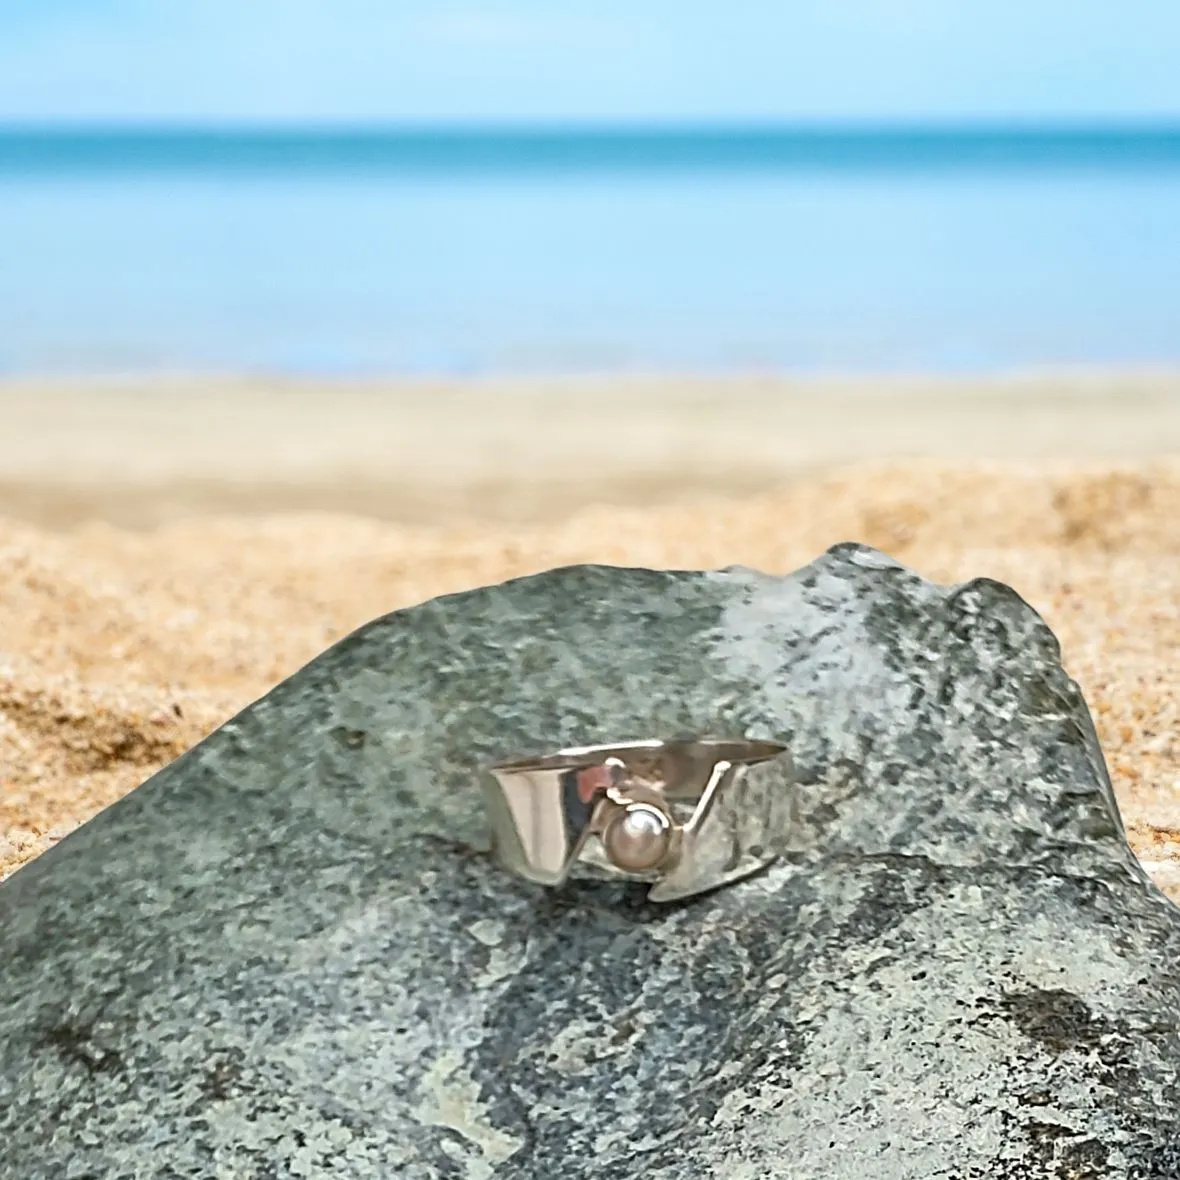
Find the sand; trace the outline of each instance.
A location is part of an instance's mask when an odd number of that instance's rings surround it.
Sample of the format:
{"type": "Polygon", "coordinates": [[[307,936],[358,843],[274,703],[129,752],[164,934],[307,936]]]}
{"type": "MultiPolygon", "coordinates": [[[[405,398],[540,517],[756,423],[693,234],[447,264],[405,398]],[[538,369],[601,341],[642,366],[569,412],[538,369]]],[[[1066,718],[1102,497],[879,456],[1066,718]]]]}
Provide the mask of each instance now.
{"type": "Polygon", "coordinates": [[[867,541],[942,583],[986,575],[1009,582],[1049,620],[1093,710],[1133,847],[1159,885],[1180,901],[1180,376],[1117,374],[959,382],[636,381],[632,382],[310,387],[247,382],[0,385],[0,878],[145,779],[336,639],[375,616],[435,595],[579,560],[687,568],[743,564],[785,573],[841,540],[867,541]]]}
{"type": "Polygon", "coordinates": [[[1180,373],[1115,372],[1020,376],[997,379],[894,378],[890,380],[645,378],[603,380],[422,382],[413,384],[185,379],[46,384],[0,382],[0,514],[61,529],[96,518],[134,529],[189,516],[331,511],[434,526],[461,518],[515,524],[558,522],[588,503],[650,508],[696,494],[738,497],[839,464],[909,459],[1115,462],[1180,453],[1180,373]]]}

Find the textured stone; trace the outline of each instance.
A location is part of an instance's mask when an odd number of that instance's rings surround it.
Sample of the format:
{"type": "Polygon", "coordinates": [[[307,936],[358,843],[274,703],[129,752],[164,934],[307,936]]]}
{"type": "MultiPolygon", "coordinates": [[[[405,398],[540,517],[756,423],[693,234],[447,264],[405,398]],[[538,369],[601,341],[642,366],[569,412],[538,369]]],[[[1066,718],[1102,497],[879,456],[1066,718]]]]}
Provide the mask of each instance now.
{"type": "Polygon", "coordinates": [[[1088,712],[1043,621],[1007,587],[983,579],[955,589],[931,585],[872,550],[844,545],[785,579],[742,570],[684,574],[579,566],[439,600],[381,619],[347,638],[0,888],[0,1175],[5,1180],[283,1177],[733,1180],[1176,1178],[1180,1173],[1180,912],[1152,887],[1129,853],[1088,712]],[[505,876],[488,859],[474,765],[559,744],[697,732],[790,740],[801,780],[792,854],[757,878],[669,907],[646,903],[641,886],[580,882],[554,893],[505,876]]]}

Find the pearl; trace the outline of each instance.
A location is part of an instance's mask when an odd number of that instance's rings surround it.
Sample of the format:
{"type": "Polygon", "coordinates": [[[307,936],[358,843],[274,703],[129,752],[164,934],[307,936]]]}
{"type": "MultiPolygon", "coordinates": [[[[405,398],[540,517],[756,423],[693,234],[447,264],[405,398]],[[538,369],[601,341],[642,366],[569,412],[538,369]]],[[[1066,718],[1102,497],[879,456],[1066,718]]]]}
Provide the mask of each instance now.
{"type": "Polygon", "coordinates": [[[609,824],[603,836],[603,843],[608,856],[615,866],[626,871],[641,871],[655,868],[666,857],[671,841],[671,824],[669,818],[658,808],[648,803],[632,803],[609,824]]]}

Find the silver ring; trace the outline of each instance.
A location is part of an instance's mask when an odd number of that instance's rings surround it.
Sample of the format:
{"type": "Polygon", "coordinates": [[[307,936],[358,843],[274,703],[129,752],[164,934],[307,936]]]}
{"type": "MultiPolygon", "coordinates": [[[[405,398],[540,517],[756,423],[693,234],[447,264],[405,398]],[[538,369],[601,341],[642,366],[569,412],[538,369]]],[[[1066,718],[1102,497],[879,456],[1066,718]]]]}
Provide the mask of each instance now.
{"type": "Polygon", "coordinates": [[[774,741],[704,739],[650,740],[562,749],[550,753],[499,762],[489,767],[484,779],[494,852],[501,865],[529,880],[551,886],[561,885],[579,866],[592,874],[649,882],[651,901],[672,901],[740,879],[773,861],[782,849],[790,821],[793,770],[787,747],[774,741]]]}

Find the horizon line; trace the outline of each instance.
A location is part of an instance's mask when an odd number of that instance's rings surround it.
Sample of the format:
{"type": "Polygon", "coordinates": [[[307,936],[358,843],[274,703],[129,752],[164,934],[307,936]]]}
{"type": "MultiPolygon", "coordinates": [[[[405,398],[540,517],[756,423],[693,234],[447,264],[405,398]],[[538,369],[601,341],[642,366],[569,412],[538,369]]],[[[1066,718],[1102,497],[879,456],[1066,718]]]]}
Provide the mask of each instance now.
{"type": "Polygon", "coordinates": [[[776,119],[476,119],[320,119],[316,118],[232,119],[129,118],[83,119],[13,119],[0,116],[0,136],[37,134],[148,133],[221,134],[293,133],[410,134],[428,133],[499,134],[541,133],[546,134],[801,134],[847,132],[870,134],[973,132],[1065,135],[1098,132],[1149,133],[1180,133],[1180,113],[1166,115],[1125,117],[981,117],[884,118],[864,117],[776,119]]]}
{"type": "Polygon", "coordinates": [[[163,174],[236,175],[322,174],[432,176],[485,174],[518,175],[835,172],[988,169],[1026,170],[1063,169],[1180,169],[1180,120],[1168,123],[1040,124],[811,123],[807,124],[507,124],[503,123],[248,125],[178,124],[0,125],[0,174],[32,176],[163,174]]]}

